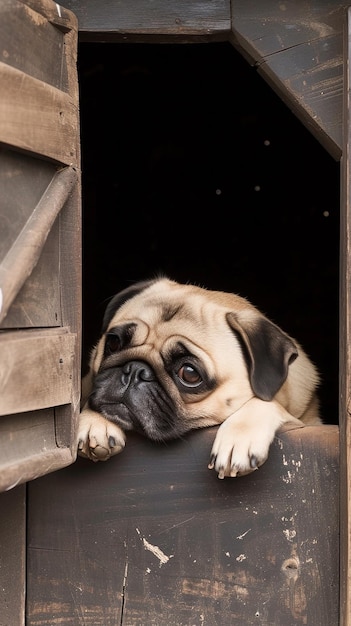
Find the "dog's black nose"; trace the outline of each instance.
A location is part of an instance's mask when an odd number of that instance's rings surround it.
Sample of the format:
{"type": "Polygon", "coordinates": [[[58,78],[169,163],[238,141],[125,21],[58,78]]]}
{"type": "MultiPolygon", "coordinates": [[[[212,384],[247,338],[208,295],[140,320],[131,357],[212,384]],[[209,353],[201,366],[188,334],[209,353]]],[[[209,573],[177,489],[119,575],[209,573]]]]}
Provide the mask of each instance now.
{"type": "Polygon", "coordinates": [[[121,379],[124,384],[128,383],[128,381],[133,380],[134,382],[143,381],[150,381],[155,380],[155,375],[151,367],[147,363],[140,361],[130,361],[123,366],[122,371],[122,375],[121,379]]]}

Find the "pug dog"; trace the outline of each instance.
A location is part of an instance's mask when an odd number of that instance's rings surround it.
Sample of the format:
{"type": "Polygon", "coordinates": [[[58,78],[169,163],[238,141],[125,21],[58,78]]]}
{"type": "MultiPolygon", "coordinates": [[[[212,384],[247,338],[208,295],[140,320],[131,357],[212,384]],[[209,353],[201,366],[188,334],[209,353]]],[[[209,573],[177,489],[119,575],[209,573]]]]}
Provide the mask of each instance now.
{"type": "Polygon", "coordinates": [[[180,437],[190,430],[218,425],[208,467],[215,470],[219,478],[242,476],[258,469],[266,460],[276,432],[286,423],[315,425],[321,423],[317,394],[319,375],[316,368],[299,344],[243,297],[235,294],[210,290],[190,284],[180,284],[164,276],[130,286],[116,295],[109,303],[104,314],[101,338],[92,350],[89,371],[82,383],[82,405],[78,433],[78,454],[94,461],[106,460],[124,449],[127,431],[136,431],[155,441],[161,442],[180,437]]]}

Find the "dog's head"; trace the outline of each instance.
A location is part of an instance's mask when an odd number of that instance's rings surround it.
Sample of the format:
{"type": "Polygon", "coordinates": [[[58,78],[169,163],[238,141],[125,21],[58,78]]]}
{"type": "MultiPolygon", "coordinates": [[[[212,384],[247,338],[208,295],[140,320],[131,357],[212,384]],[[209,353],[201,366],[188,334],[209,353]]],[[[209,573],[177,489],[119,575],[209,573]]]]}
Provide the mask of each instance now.
{"type": "Polygon", "coordinates": [[[290,364],[297,356],[297,347],[290,337],[264,316],[245,299],[237,295],[207,290],[196,286],[179,284],[164,277],[146,282],[138,283],[116,295],[109,304],[105,313],[101,338],[92,353],[91,364],[92,389],[88,401],[91,408],[121,426],[123,430],[136,430],[155,440],[162,441],[177,437],[192,429],[221,423],[253,396],[270,401],[286,381],[290,364]]]}

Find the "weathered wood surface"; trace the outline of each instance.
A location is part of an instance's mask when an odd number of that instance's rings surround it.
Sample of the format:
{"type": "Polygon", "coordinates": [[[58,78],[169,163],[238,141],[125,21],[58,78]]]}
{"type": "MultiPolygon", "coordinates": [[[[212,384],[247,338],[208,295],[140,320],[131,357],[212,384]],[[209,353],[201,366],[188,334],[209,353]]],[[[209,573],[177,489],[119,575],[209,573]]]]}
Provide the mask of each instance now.
{"type": "Polygon", "coordinates": [[[5,317],[16,296],[37,263],[49,234],[60,211],[66,202],[78,180],[78,175],[74,168],[68,167],[56,173],[37,204],[33,209],[22,229],[18,229],[17,237],[0,263],[0,279],[2,298],[0,313],[0,324],[5,317]]]}
{"type": "Polygon", "coordinates": [[[351,101],[350,97],[351,79],[351,11],[349,10],[344,44],[346,56],[348,60],[345,64],[344,122],[345,127],[342,166],[342,186],[343,190],[341,206],[340,227],[340,331],[340,357],[339,361],[340,379],[340,408],[339,412],[340,428],[340,492],[341,496],[340,519],[340,539],[341,543],[340,562],[340,601],[341,615],[340,626],[351,626],[351,498],[350,494],[351,484],[351,384],[350,376],[351,370],[351,294],[350,290],[351,272],[351,252],[350,248],[351,226],[351,182],[350,178],[351,166],[351,101]]]}
{"type": "Polygon", "coordinates": [[[222,40],[227,37],[231,27],[230,14],[230,0],[214,0],[210,2],[203,0],[180,0],[172,3],[161,0],[156,0],[151,3],[144,0],[135,0],[131,3],[127,0],[123,0],[117,3],[112,0],[107,0],[102,3],[95,0],[66,0],[64,6],[74,12],[78,19],[78,26],[82,40],[110,41],[112,36],[114,41],[137,41],[139,35],[142,41],[147,37],[156,37],[157,41],[173,39],[183,42],[198,40],[199,36],[203,40],[222,40]]]}
{"type": "Polygon", "coordinates": [[[5,318],[1,323],[1,329],[7,329],[42,328],[62,326],[62,308],[60,274],[60,219],[57,219],[52,228],[43,247],[38,261],[31,273],[15,297],[5,318]]]}
{"type": "Polygon", "coordinates": [[[25,2],[6,0],[0,4],[0,39],[2,47],[5,51],[0,64],[1,96],[0,107],[0,141],[18,148],[39,154],[65,164],[77,163],[77,81],[74,75],[75,70],[76,46],[68,45],[75,35],[76,18],[62,7],[62,12],[66,17],[64,29],[61,18],[57,29],[44,15],[45,7],[61,12],[59,5],[52,2],[31,2],[32,8],[25,2]]]}
{"type": "Polygon", "coordinates": [[[343,0],[336,2],[328,0],[297,2],[286,4],[270,0],[258,3],[253,0],[242,0],[232,2],[232,22],[234,38],[242,51],[258,68],[258,70],[280,96],[330,153],[334,158],[339,159],[341,155],[342,143],[343,67],[343,31],[345,23],[347,2],[343,0]]]}
{"type": "Polygon", "coordinates": [[[76,104],[70,96],[54,87],[29,76],[18,70],[0,62],[0,72],[2,87],[2,96],[0,102],[0,140],[17,148],[36,153],[63,163],[69,164],[76,161],[76,150],[75,133],[77,113],[76,104]],[[45,132],[47,128],[51,129],[50,133],[45,132]]]}
{"type": "Polygon", "coordinates": [[[75,442],[77,423],[79,389],[75,386],[77,375],[77,336],[66,328],[24,331],[0,333],[0,491],[10,489],[14,486],[65,466],[74,461],[76,457],[76,446],[75,442]]]}
{"type": "Polygon", "coordinates": [[[0,10],[0,39],[6,53],[1,57],[4,63],[60,90],[68,91],[68,76],[66,63],[62,64],[63,33],[61,29],[54,28],[47,18],[47,12],[44,16],[39,6],[48,8],[51,3],[50,11],[59,9],[55,3],[33,1],[31,9],[29,2],[22,2],[18,0],[2,0],[0,10]],[[30,42],[30,54],[28,54],[27,42],[30,42]]]}
{"type": "MultiPolygon", "coordinates": [[[[55,471],[72,463],[76,457],[76,449],[72,450],[72,446],[65,439],[62,446],[56,432],[64,427],[57,423],[60,418],[61,406],[57,409],[51,408],[45,410],[23,413],[7,416],[0,416],[0,460],[1,464],[0,481],[0,492],[11,490],[15,487],[28,481],[33,480],[47,473],[55,471]]],[[[65,417],[66,423],[72,412],[67,409],[65,417]]]]}
{"type": "Polygon", "coordinates": [[[25,565],[26,561],[25,550],[26,524],[26,509],[25,486],[23,485],[10,492],[0,494],[0,614],[0,620],[1,626],[25,626],[24,618],[25,600],[25,565]]]}
{"type": "Polygon", "coordinates": [[[1,318],[0,353],[0,492],[72,463],[76,457],[76,433],[79,413],[80,373],[81,281],[80,147],[77,66],[77,20],[73,14],[56,3],[47,0],[5,1],[0,4],[0,44],[4,52],[0,66],[1,97],[0,108],[0,164],[2,191],[0,202],[0,300],[1,318]]]}
{"type": "Polygon", "coordinates": [[[335,425],[291,430],[276,437],[267,463],[250,476],[222,481],[207,466],[215,429],[194,432],[178,442],[158,446],[136,436],[129,436],[125,452],[105,463],[96,464],[80,459],[69,468],[42,478],[29,484],[27,626],[42,626],[50,624],[109,626],[174,626],[242,624],[335,626],[338,622],[338,429],[335,425]]]}
{"type": "Polygon", "coordinates": [[[0,415],[29,411],[59,405],[70,403],[72,396],[72,365],[75,348],[76,336],[65,328],[45,331],[41,330],[9,332],[0,334],[0,415]]]}

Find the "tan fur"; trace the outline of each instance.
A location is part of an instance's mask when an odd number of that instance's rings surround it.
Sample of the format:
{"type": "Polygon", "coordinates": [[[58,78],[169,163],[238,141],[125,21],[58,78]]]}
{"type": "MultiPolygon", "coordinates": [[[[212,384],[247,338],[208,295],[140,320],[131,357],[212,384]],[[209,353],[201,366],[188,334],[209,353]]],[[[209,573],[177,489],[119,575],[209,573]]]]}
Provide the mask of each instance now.
{"type": "MultiPolygon", "coordinates": [[[[267,458],[270,445],[278,429],[286,422],[293,422],[297,425],[321,423],[316,392],[319,381],[317,370],[298,343],[272,323],[244,298],[234,294],[211,291],[191,285],[183,285],[162,277],[154,281],[126,301],[114,311],[105,331],[92,352],[89,375],[83,380],[82,395],[84,407],[80,417],[79,438],[79,454],[94,460],[105,460],[123,449],[126,441],[125,429],[113,421],[115,417],[89,407],[89,395],[102,371],[113,374],[114,368],[129,361],[146,363],[155,374],[159,387],[180,419],[179,432],[215,425],[219,425],[213,446],[209,466],[217,471],[219,477],[244,475],[258,468],[267,458]],[[178,373],[166,371],[165,364],[181,345],[195,362],[199,363],[209,382],[203,387],[187,390],[177,379],[178,373]],[[132,341],[115,353],[104,355],[107,332],[131,326],[132,341]],[[280,385],[270,398],[274,385],[280,385]],[[261,385],[261,377],[268,378],[261,385]]],[[[140,416],[140,427],[144,429],[144,419],[151,422],[150,431],[145,427],[146,436],[163,439],[162,434],[153,435],[154,430],[158,431],[158,423],[150,408],[150,415],[140,416]]],[[[176,437],[178,424],[171,422],[176,437]]],[[[109,386],[109,393],[113,395],[113,387],[109,386]]]]}

